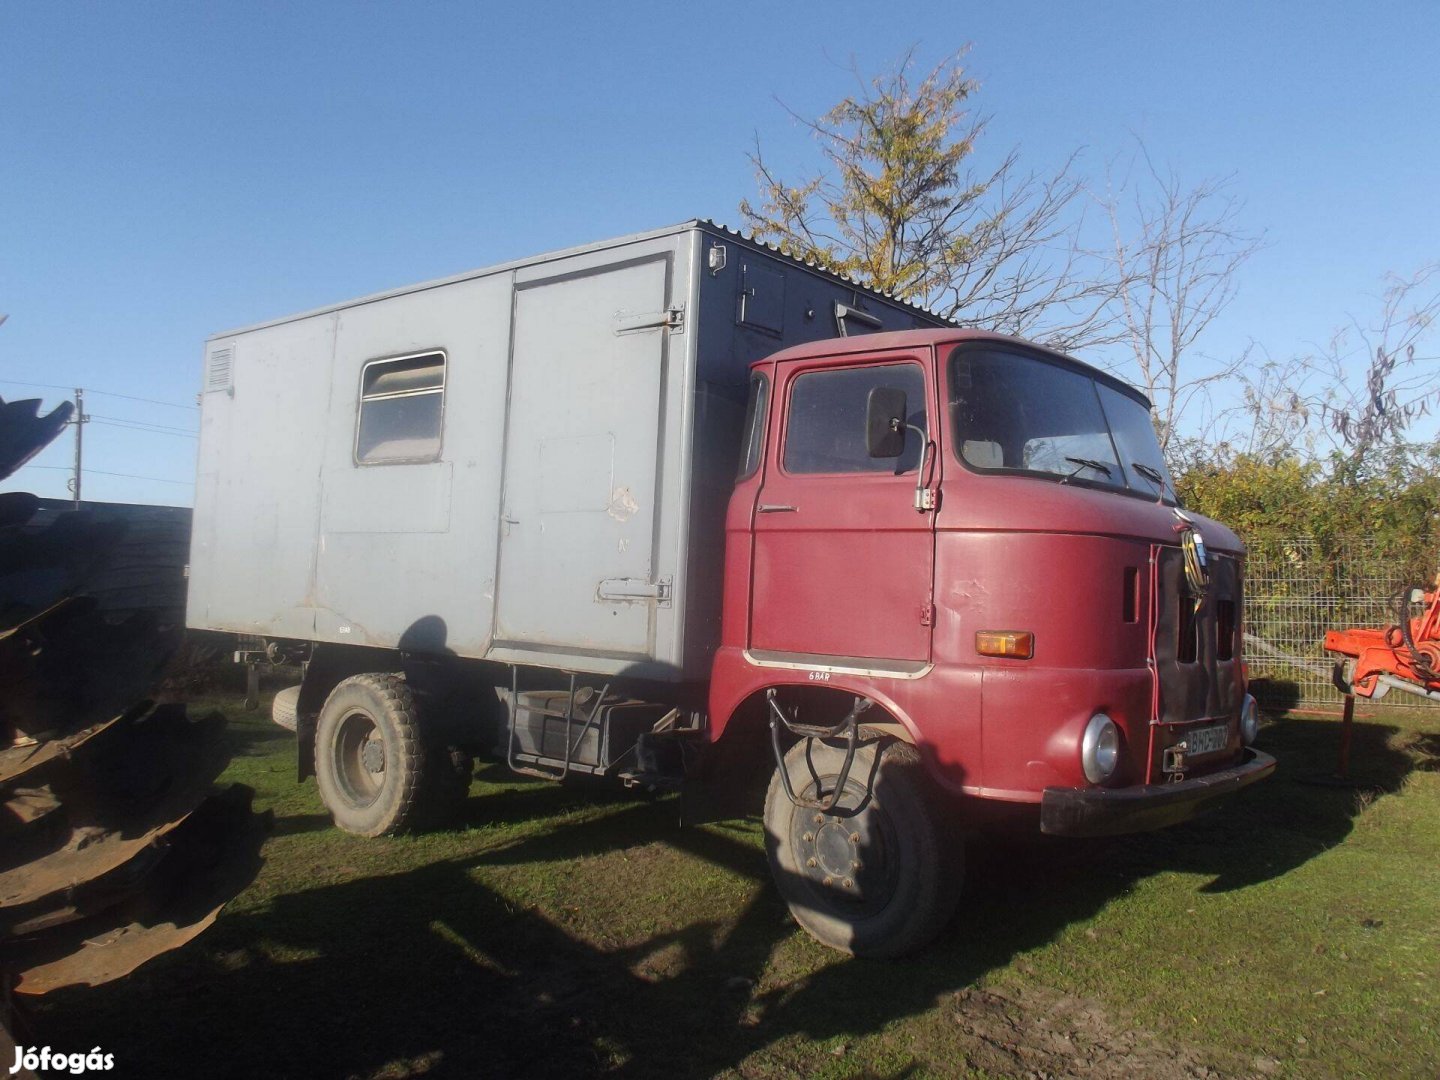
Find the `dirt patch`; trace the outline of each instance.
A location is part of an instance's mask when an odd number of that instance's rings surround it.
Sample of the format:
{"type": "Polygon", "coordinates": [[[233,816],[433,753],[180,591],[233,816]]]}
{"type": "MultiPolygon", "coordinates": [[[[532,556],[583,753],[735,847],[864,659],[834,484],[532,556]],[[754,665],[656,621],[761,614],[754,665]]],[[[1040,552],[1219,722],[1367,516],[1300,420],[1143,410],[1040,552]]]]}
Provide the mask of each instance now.
{"type": "Polygon", "coordinates": [[[1150,1032],[1118,1023],[1099,1003],[1038,988],[1000,992],[972,989],[958,991],[950,1001],[953,1021],[975,1042],[966,1052],[969,1066],[991,1073],[1051,1080],[1066,1078],[1128,1078],[1142,1076],[1156,1080],[1218,1080],[1231,1077],[1265,1076],[1280,1064],[1268,1058],[1250,1062],[1227,1060],[1223,1052],[1203,1053],[1195,1049],[1168,1045],[1150,1032]]]}

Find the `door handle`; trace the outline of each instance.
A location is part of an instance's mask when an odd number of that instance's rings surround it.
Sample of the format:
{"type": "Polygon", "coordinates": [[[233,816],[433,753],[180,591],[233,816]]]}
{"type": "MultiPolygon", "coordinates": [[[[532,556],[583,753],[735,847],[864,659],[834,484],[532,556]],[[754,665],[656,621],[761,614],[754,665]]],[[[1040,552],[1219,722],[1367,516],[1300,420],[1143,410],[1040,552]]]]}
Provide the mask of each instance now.
{"type": "Polygon", "coordinates": [[[797,506],[781,504],[759,504],[757,507],[757,513],[766,513],[795,512],[799,510],[797,506]]]}

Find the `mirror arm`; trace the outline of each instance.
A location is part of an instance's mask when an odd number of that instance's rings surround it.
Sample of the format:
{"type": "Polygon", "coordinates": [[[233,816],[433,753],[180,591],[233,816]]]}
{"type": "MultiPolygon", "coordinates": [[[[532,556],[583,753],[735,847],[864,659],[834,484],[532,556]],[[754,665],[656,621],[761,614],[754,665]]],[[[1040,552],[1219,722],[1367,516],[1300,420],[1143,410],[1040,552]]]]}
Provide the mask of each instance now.
{"type": "Polygon", "coordinates": [[[926,431],[916,425],[903,422],[898,417],[891,421],[892,430],[899,431],[902,427],[917,434],[922,441],[922,453],[919,466],[913,504],[916,511],[922,513],[935,509],[935,494],[929,490],[926,483],[927,464],[931,458],[934,442],[929,439],[926,431]]]}

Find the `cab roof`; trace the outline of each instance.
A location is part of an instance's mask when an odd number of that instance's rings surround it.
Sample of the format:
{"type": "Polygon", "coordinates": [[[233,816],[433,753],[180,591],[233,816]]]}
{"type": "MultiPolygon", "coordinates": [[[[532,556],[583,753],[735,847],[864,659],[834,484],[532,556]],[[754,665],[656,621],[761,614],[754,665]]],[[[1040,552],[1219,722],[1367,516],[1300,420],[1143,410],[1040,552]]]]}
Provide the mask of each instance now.
{"type": "Polygon", "coordinates": [[[1064,353],[1027,340],[986,330],[950,327],[946,328],[929,328],[817,340],[784,349],[752,364],[752,368],[775,362],[818,359],[834,359],[837,363],[854,354],[941,346],[969,342],[988,342],[1015,347],[1080,371],[1140,401],[1149,409],[1153,404],[1142,392],[1113,375],[1064,353]]]}

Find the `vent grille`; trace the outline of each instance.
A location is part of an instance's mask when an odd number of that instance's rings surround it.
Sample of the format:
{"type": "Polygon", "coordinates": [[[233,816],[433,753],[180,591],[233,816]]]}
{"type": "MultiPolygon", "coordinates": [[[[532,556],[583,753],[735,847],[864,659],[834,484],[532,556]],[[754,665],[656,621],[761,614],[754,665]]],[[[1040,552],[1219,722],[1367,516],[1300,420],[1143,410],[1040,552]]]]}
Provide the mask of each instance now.
{"type": "Polygon", "coordinates": [[[209,352],[205,387],[207,392],[228,389],[232,386],[233,364],[233,346],[226,346],[213,349],[209,352]]]}

